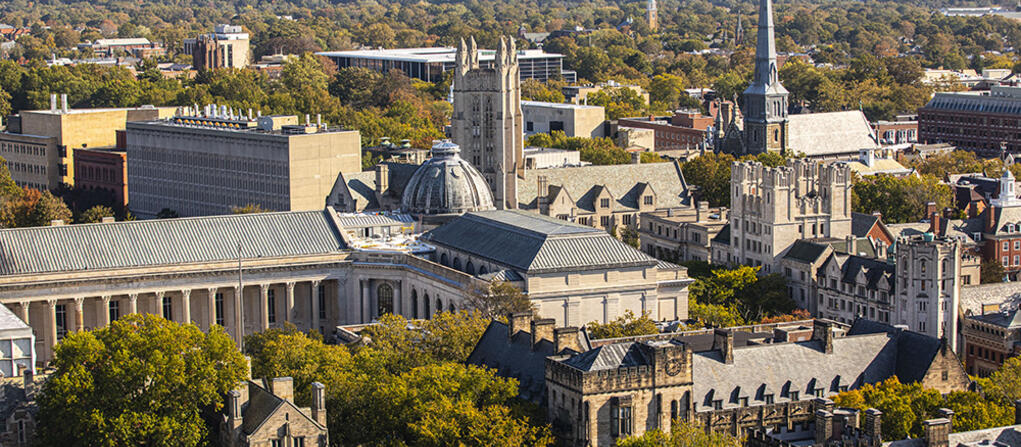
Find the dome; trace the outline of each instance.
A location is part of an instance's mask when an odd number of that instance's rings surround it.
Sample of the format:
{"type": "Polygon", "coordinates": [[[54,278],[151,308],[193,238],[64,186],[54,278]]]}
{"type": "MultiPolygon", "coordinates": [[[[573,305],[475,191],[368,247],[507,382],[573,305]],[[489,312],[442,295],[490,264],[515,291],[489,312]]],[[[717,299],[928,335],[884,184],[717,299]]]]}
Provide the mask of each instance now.
{"type": "Polygon", "coordinates": [[[435,143],[432,149],[432,157],[421,165],[410,178],[404,190],[402,200],[402,209],[406,212],[414,214],[438,215],[447,214],[461,214],[469,212],[494,209],[494,200],[488,184],[478,170],[459,156],[459,146],[446,139],[435,143]]]}

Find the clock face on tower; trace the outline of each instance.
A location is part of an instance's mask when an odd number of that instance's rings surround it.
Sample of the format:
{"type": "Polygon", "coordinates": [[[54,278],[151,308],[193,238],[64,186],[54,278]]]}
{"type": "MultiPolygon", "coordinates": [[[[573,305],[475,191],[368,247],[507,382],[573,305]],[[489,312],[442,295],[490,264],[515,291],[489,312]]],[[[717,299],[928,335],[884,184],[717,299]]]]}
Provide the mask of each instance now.
{"type": "Polygon", "coordinates": [[[681,358],[677,358],[668,360],[666,364],[666,374],[670,376],[675,376],[679,374],[683,367],[683,363],[681,358]]]}

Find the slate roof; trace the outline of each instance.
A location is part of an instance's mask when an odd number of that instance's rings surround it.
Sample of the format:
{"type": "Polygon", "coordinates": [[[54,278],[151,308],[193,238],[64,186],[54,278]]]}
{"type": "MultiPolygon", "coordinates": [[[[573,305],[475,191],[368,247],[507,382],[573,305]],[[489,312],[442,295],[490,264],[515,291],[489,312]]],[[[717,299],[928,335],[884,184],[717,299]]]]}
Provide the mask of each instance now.
{"type": "Polygon", "coordinates": [[[640,202],[640,190],[645,185],[650,186],[657,196],[657,208],[692,204],[686,183],[677,162],[615,165],[592,165],[588,166],[525,170],[525,178],[518,181],[518,199],[522,209],[533,209],[537,208],[538,184],[539,176],[545,176],[552,192],[554,187],[561,187],[576,201],[574,206],[584,210],[595,211],[596,188],[606,187],[614,199],[613,210],[638,210],[640,202]]]}
{"type": "Polygon", "coordinates": [[[896,361],[891,375],[895,374],[901,382],[907,383],[919,381],[923,378],[929,367],[942,346],[942,342],[937,338],[916,332],[899,329],[891,325],[859,317],[852,325],[847,334],[849,336],[856,336],[870,334],[886,334],[892,337],[896,344],[896,361]]]}
{"type": "Polygon", "coordinates": [[[812,398],[815,388],[823,388],[826,395],[837,394],[840,385],[853,389],[865,383],[875,383],[886,379],[893,375],[898,352],[894,338],[887,333],[849,337],[838,337],[833,340],[833,353],[823,353],[822,342],[817,340],[795,343],[784,343],[734,348],[732,364],[722,362],[719,350],[693,354],[693,398],[699,406],[711,406],[713,400],[722,400],[724,408],[740,406],[740,397],[747,397],[755,405],[761,404],[765,394],[773,394],[775,401],[789,400],[789,391],[799,392],[799,399],[812,398]]]}
{"type": "Polygon", "coordinates": [[[249,400],[242,410],[243,421],[241,428],[243,433],[250,435],[254,433],[280,408],[284,406],[291,406],[300,414],[307,418],[312,424],[321,429],[326,429],[321,426],[293,403],[286,400],[271,393],[258,383],[254,381],[249,380],[247,384],[249,395],[249,400]]]}
{"type": "Polygon", "coordinates": [[[392,226],[413,224],[414,220],[411,215],[400,213],[338,213],[338,222],[342,228],[348,229],[381,226],[392,226]]]}
{"type": "MultiPolygon", "coordinates": [[[[948,437],[950,447],[1012,447],[1021,446],[1021,425],[1014,425],[964,432],[950,433],[948,437]]],[[[926,441],[922,438],[913,438],[884,443],[883,447],[926,447],[926,441]]]]}
{"type": "Polygon", "coordinates": [[[500,281],[509,282],[522,281],[523,279],[518,273],[512,270],[502,269],[503,270],[476,275],[480,278],[489,281],[500,281]]]}
{"type": "Polygon", "coordinates": [[[1021,233],[1021,206],[1008,206],[1006,207],[992,206],[983,211],[982,220],[987,220],[986,213],[992,213],[992,229],[989,233],[996,235],[1017,234],[1021,233]],[[1015,228],[1013,233],[1008,231],[1008,224],[1013,224],[1015,228]]]}
{"type": "Polygon", "coordinates": [[[645,355],[640,344],[636,342],[627,342],[601,346],[575,356],[563,362],[564,364],[583,371],[614,370],[620,368],[625,368],[649,365],[652,360],[645,355]]]}
{"type": "Polygon", "coordinates": [[[862,237],[866,237],[871,230],[879,221],[879,217],[874,215],[852,212],[852,224],[851,233],[855,236],[860,238],[862,237]]]}
{"type": "Polygon", "coordinates": [[[1021,311],[1016,309],[1009,312],[996,312],[972,316],[970,318],[987,323],[999,326],[1008,329],[1016,329],[1021,328],[1021,311]]]}
{"type": "Polygon", "coordinates": [[[864,272],[867,282],[866,287],[869,289],[877,289],[880,281],[886,280],[888,285],[888,289],[892,294],[895,289],[895,266],[880,260],[870,258],[851,255],[842,255],[834,254],[822,265],[821,269],[828,269],[829,263],[833,262],[837,263],[841,270],[841,281],[853,284],[857,282],[856,279],[859,272],[864,272]]]}
{"type": "Polygon", "coordinates": [[[933,97],[921,110],[944,110],[978,112],[1014,115],[1021,115],[1021,102],[1015,98],[1006,96],[993,96],[988,94],[982,95],[971,92],[937,92],[933,97]]]}
{"type": "Polygon", "coordinates": [[[338,229],[328,211],[300,211],[150,220],[10,229],[0,230],[0,275],[32,274],[65,271],[95,270],[235,260],[238,256],[238,242],[242,242],[244,258],[262,258],[332,253],[346,248],[338,229]]]}
{"type": "Polygon", "coordinates": [[[493,262],[518,271],[527,273],[595,268],[612,268],[616,266],[655,266],[657,261],[599,229],[576,224],[522,210],[497,210],[469,213],[458,217],[439,227],[424,234],[421,240],[488,259],[493,262]]]}
{"type": "Polygon", "coordinates": [[[832,112],[789,115],[788,120],[788,148],[794,153],[804,152],[808,157],[856,153],[861,149],[878,147],[872,132],[872,127],[863,113],[858,110],[832,112]]]}
{"type": "MultiPolygon", "coordinates": [[[[546,398],[545,383],[545,358],[554,355],[554,343],[544,339],[533,350],[531,344],[531,335],[525,332],[518,332],[512,340],[508,337],[508,324],[493,319],[483,334],[466,361],[470,365],[484,366],[496,370],[501,377],[513,377],[519,381],[519,397],[544,406],[546,398]]],[[[584,350],[589,349],[589,341],[584,331],[579,331],[579,345],[584,350]]]]}
{"type": "MultiPolygon", "coordinates": [[[[381,209],[381,205],[376,199],[375,194],[376,182],[375,171],[370,170],[353,173],[339,173],[332,189],[346,188],[354,199],[358,201],[357,211],[381,209]]],[[[382,162],[388,166],[390,194],[399,200],[408,182],[420,165],[414,164],[390,162],[382,162]]]]}
{"type": "Polygon", "coordinates": [[[794,243],[784,256],[784,258],[798,261],[806,263],[814,263],[826,252],[826,245],[799,239],[794,242],[794,243]]]}
{"type": "Polygon", "coordinates": [[[730,224],[728,223],[721,228],[717,235],[713,237],[712,241],[712,245],[721,244],[729,246],[731,237],[730,236],[730,224]]]}
{"type": "Polygon", "coordinates": [[[982,314],[982,306],[988,304],[1021,303],[1021,288],[1016,283],[998,283],[963,286],[960,290],[960,309],[964,314],[978,315],[982,314]]]}

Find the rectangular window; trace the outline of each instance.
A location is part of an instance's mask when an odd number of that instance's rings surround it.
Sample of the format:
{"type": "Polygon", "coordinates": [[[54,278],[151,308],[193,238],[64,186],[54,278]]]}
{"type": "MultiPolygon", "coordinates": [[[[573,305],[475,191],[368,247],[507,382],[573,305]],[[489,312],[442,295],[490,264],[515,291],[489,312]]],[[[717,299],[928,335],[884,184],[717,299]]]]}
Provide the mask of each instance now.
{"type": "Polygon", "coordinates": [[[789,394],[789,398],[791,401],[795,401],[799,400],[799,392],[797,391],[790,391],[789,394]]]}
{"type": "Polygon", "coordinates": [[[67,314],[66,305],[61,304],[55,306],[55,316],[56,322],[57,336],[58,340],[63,339],[67,332],[67,314]]]}
{"type": "Polygon", "coordinates": [[[721,410],[722,408],[722,400],[714,400],[712,403],[714,411],[715,410],[721,410]]]}
{"type": "Polygon", "coordinates": [[[824,388],[816,388],[815,387],[814,392],[815,397],[824,397],[824,388]]]}
{"type": "Polygon", "coordinates": [[[739,401],[741,407],[747,407],[749,404],[749,398],[747,397],[741,397],[740,396],[739,401]]]}
{"type": "Polygon", "coordinates": [[[172,301],[170,297],[163,296],[162,301],[162,317],[168,320],[172,320],[172,301]]]}
{"type": "Polygon", "coordinates": [[[601,216],[600,219],[600,225],[605,228],[610,226],[610,216],[601,216]]]}
{"type": "Polygon", "coordinates": [[[772,394],[768,394],[764,395],[764,400],[765,404],[769,405],[774,403],[774,395],[772,394]]]}
{"type": "Polygon", "coordinates": [[[110,322],[118,320],[120,315],[119,305],[119,301],[109,301],[109,318],[110,322]]]}
{"type": "Polygon", "coordinates": [[[293,440],[293,447],[305,447],[305,437],[295,437],[293,440]]]}
{"type": "Polygon", "coordinates": [[[325,286],[320,284],[318,287],[319,314],[319,319],[326,319],[327,317],[326,299],[325,286]]]}
{"type": "Polygon", "coordinates": [[[271,440],[271,447],[283,447],[283,444],[281,440],[271,440]]]}
{"type": "Polygon", "coordinates": [[[645,196],[644,197],[644,204],[647,205],[653,205],[653,196],[649,195],[645,196]]]}
{"type": "Polygon", "coordinates": [[[276,321],[275,291],[272,288],[267,291],[267,318],[269,323],[275,323],[276,321]]]}
{"type": "Polygon", "coordinates": [[[610,199],[608,198],[601,198],[600,201],[600,207],[603,208],[609,208],[610,206],[610,199]]]}
{"type": "Polygon", "coordinates": [[[214,298],[215,314],[215,324],[221,326],[225,326],[224,315],[224,298],[222,293],[216,293],[214,298]]]}

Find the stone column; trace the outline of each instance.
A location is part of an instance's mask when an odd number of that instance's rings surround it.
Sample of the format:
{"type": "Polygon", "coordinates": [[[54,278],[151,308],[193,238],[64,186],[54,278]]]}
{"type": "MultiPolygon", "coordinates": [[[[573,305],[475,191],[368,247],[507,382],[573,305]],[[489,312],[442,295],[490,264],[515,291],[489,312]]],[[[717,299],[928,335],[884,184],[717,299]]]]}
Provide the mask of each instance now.
{"type": "Polygon", "coordinates": [[[103,326],[107,326],[111,323],[110,316],[110,306],[111,296],[106,295],[101,297],[102,304],[100,307],[99,317],[98,320],[103,326]]]}
{"type": "Polygon", "coordinates": [[[165,316],[163,314],[163,299],[165,295],[165,291],[159,291],[154,293],[155,298],[154,299],[155,306],[155,310],[154,314],[162,317],[168,320],[173,320],[173,315],[165,316]]]}
{"type": "Polygon", "coordinates": [[[48,308],[47,321],[46,347],[49,349],[47,359],[50,362],[53,358],[53,348],[58,342],[56,315],[56,306],[57,300],[53,299],[47,301],[48,308]]]}
{"type": "Polygon", "coordinates": [[[286,282],[285,309],[285,321],[293,323],[294,303],[294,294],[295,282],[286,282]]]}
{"type": "Polygon", "coordinates": [[[208,318],[206,328],[207,332],[212,326],[216,324],[216,296],[217,288],[213,287],[207,289],[207,301],[208,307],[207,312],[208,318]]]}
{"type": "Polygon", "coordinates": [[[269,328],[269,324],[268,315],[269,309],[268,296],[269,284],[260,284],[260,307],[261,329],[264,331],[269,328]]]}
{"type": "Polygon", "coordinates": [[[314,330],[318,331],[321,323],[320,320],[320,305],[319,290],[320,280],[315,280],[310,283],[311,291],[310,292],[311,300],[311,311],[310,328],[314,330]]]}
{"type": "Polygon", "coordinates": [[[396,281],[393,286],[393,290],[392,307],[394,315],[406,315],[402,307],[403,303],[401,299],[401,281],[396,281]]]}
{"type": "Polygon", "coordinates": [[[84,330],[84,312],[83,307],[84,297],[74,297],[75,307],[75,326],[74,330],[77,332],[80,332],[84,330]]]}
{"type": "Polygon", "coordinates": [[[129,294],[129,312],[132,314],[137,314],[137,304],[138,294],[136,293],[131,293],[133,294],[129,294]]]}
{"type": "Polygon", "coordinates": [[[182,310],[181,310],[183,317],[181,321],[182,323],[187,324],[191,323],[191,308],[190,299],[191,289],[185,289],[181,291],[182,295],[182,310]]]}
{"type": "Polygon", "coordinates": [[[30,319],[29,314],[30,306],[30,302],[27,301],[19,302],[20,306],[19,316],[26,325],[30,325],[30,319]]]}

